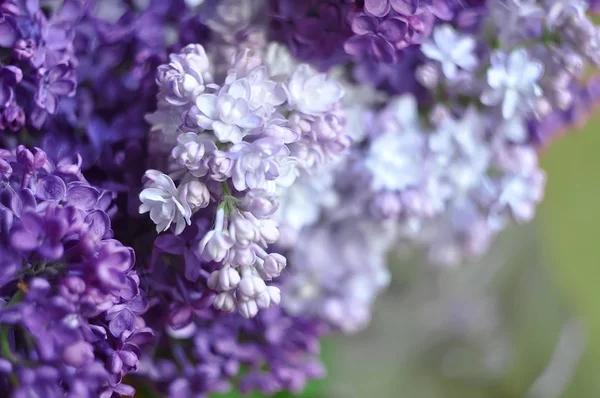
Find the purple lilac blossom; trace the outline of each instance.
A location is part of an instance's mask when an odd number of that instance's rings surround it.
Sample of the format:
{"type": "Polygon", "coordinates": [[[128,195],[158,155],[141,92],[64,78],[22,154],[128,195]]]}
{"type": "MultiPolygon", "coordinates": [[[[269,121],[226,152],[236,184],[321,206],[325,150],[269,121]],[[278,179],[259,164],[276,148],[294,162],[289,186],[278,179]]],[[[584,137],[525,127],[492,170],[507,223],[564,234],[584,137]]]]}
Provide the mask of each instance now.
{"type": "Polygon", "coordinates": [[[113,205],[111,193],[92,186],[85,180],[78,165],[66,161],[53,163],[41,149],[19,146],[15,151],[0,149],[0,190],[3,225],[0,231],[0,251],[3,255],[0,285],[3,307],[0,311],[0,326],[3,350],[2,355],[8,366],[0,377],[3,390],[16,397],[33,395],[49,397],[78,396],[111,396],[115,394],[132,395],[133,388],[121,382],[125,375],[136,370],[139,364],[140,345],[149,342],[154,334],[146,325],[142,317],[148,306],[144,293],[139,286],[140,278],[134,269],[135,257],[133,250],[114,239],[107,210],[113,205]]]}
{"type": "Polygon", "coordinates": [[[12,0],[4,0],[0,7],[0,133],[14,133],[25,127],[39,130],[45,124],[47,119],[57,114],[60,103],[65,99],[73,97],[76,93],[77,79],[75,72],[77,61],[73,45],[74,27],[77,17],[70,12],[69,1],[59,8],[46,15],[37,1],[27,2],[12,0]]]}
{"type": "Polygon", "coordinates": [[[585,13],[599,8],[595,1],[535,0],[435,0],[295,1],[281,0],[80,1],[48,2],[0,0],[0,142],[12,150],[0,150],[0,295],[0,337],[9,349],[0,361],[0,389],[15,395],[112,397],[134,393],[121,379],[138,371],[134,380],[149,384],[166,397],[191,397],[237,389],[271,394],[282,390],[301,391],[306,381],[325,374],[317,358],[319,337],[333,330],[353,333],[367,326],[372,302],[389,281],[385,257],[392,244],[403,242],[424,250],[429,262],[453,266],[484,254],[494,237],[510,222],[530,222],[543,195],[545,175],[538,165],[536,150],[569,126],[584,121],[598,100],[598,79],[582,82],[587,68],[600,66],[598,30],[585,13]],[[26,141],[43,149],[28,150],[16,144],[26,141]]]}

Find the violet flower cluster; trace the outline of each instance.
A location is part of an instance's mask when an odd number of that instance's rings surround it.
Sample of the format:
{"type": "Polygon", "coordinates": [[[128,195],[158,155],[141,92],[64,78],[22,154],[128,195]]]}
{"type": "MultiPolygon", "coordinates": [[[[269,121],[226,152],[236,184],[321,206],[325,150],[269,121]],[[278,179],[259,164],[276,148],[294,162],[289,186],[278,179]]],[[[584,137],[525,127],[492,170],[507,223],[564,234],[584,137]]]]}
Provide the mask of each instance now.
{"type": "Polygon", "coordinates": [[[180,0],[168,1],[0,0],[0,299],[0,389],[6,396],[111,397],[133,395],[133,384],[167,397],[198,397],[227,391],[300,392],[308,380],[325,376],[318,357],[320,337],[334,332],[355,333],[368,325],[374,300],[390,281],[387,254],[399,243],[423,251],[430,262],[454,266],[484,254],[495,236],[511,222],[530,222],[544,193],[545,175],[538,165],[538,151],[571,126],[584,122],[600,98],[600,79],[589,72],[600,67],[600,34],[587,14],[599,9],[597,1],[575,0],[180,0]]]}
{"type": "Polygon", "coordinates": [[[0,282],[1,301],[0,320],[2,350],[0,383],[3,392],[16,397],[33,396],[56,397],[109,397],[115,394],[131,395],[134,389],[122,382],[123,377],[139,366],[140,345],[152,339],[153,331],[146,327],[142,317],[148,306],[144,293],[139,286],[140,278],[134,269],[135,257],[133,250],[114,239],[108,214],[114,211],[111,194],[90,185],[81,174],[81,158],[66,158],[55,164],[48,159],[45,152],[38,148],[31,150],[20,145],[15,151],[0,150],[0,247],[2,271],[0,282]]]}
{"type": "MultiPolygon", "coordinates": [[[[453,25],[441,21],[434,27],[432,35],[420,47],[420,55],[414,67],[414,78],[421,89],[410,92],[400,90],[366,124],[367,137],[351,167],[356,171],[355,194],[377,219],[394,219],[400,221],[403,236],[412,242],[425,246],[431,261],[444,264],[457,264],[484,253],[495,235],[510,221],[525,222],[533,218],[536,206],[543,197],[545,175],[538,165],[536,147],[554,132],[541,130],[547,119],[572,118],[573,107],[590,109],[590,90],[580,88],[586,67],[598,67],[598,31],[585,13],[588,4],[556,1],[529,2],[527,6],[518,1],[491,1],[460,31],[464,18],[459,15],[453,25]],[[364,183],[371,187],[371,195],[364,195],[364,183]]],[[[560,124],[555,122],[554,128],[561,129],[560,124]]]]}
{"type": "Polygon", "coordinates": [[[77,84],[75,70],[77,63],[73,44],[74,34],[72,22],[73,15],[67,6],[52,11],[48,17],[36,2],[4,0],[0,4],[0,131],[5,130],[16,132],[22,128],[31,127],[38,129],[43,126],[48,116],[57,114],[60,99],[74,97],[77,84]]]}

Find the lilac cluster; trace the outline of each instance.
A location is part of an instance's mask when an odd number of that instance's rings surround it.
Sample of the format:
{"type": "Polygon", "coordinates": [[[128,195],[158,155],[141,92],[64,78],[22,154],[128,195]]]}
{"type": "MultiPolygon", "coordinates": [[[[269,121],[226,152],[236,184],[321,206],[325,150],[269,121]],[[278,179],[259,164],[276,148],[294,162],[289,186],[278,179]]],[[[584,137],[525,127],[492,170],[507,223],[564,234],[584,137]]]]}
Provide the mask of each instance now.
{"type": "Polygon", "coordinates": [[[598,1],[570,0],[179,0],[115,1],[93,0],[0,0],[0,143],[0,191],[0,388],[7,396],[80,397],[115,397],[134,393],[122,378],[170,397],[195,397],[237,389],[271,394],[284,390],[301,391],[306,381],[325,375],[318,358],[320,337],[333,331],[354,332],[368,326],[372,303],[390,281],[386,258],[393,245],[404,242],[425,250],[429,261],[450,266],[483,254],[495,236],[509,223],[531,221],[544,192],[545,175],[538,165],[538,149],[572,124],[583,122],[600,99],[599,79],[586,74],[600,66],[600,33],[586,13],[598,9],[598,1]],[[30,151],[17,143],[40,147],[30,151]]]}
{"type": "Polygon", "coordinates": [[[368,208],[376,219],[393,219],[401,222],[401,234],[412,242],[426,247],[431,261],[444,264],[456,264],[484,253],[495,235],[511,220],[526,222],[533,218],[536,205],[543,197],[545,175],[538,165],[536,147],[540,141],[547,142],[555,130],[578,119],[594,102],[593,80],[586,89],[579,83],[587,66],[597,67],[598,31],[585,14],[587,4],[560,1],[532,2],[526,8],[520,1],[489,1],[487,12],[479,12],[463,30],[458,29],[465,19],[458,18],[454,25],[441,22],[435,26],[431,37],[422,43],[413,74],[417,90],[392,97],[374,116],[365,115],[366,136],[350,163],[357,183],[351,193],[368,208]],[[370,187],[371,194],[364,194],[365,183],[370,187]]]}
{"type": "Polygon", "coordinates": [[[311,63],[320,68],[328,68],[333,65],[342,63],[350,58],[344,50],[344,44],[353,34],[350,26],[349,19],[353,11],[353,0],[326,1],[310,0],[299,2],[292,0],[271,0],[269,12],[272,17],[270,23],[270,35],[272,39],[285,43],[288,49],[294,57],[302,61],[311,63]]]}
{"type": "Polygon", "coordinates": [[[0,311],[0,337],[2,349],[0,384],[3,392],[15,397],[29,396],[60,397],[110,397],[114,394],[132,395],[133,388],[121,382],[125,375],[136,370],[139,364],[140,345],[149,342],[154,333],[146,327],[142,316],[149,306],[139,286],[140,278],[134,270],[135,256],[133,250],[114,239],[108,214],[114,211],[111,193],[92,186],[81,176],[81,158],[64,158],[54,165],[42,149],[19,146],[15,151],[0,150],[0,292],[2,307],[0,311]]]}
{"type": "Polygon", "coordinates": [[[56,115],[61,100],[75,95],[77,84],[75,69],[77,65],[73,43],[74,35],[73,23],[77,17],[71,10],[67,1],[61,8],[53,10],[48,17],[37,1],[3,0],[0,4],[0,135],[3,131],[16,132],[25,127],[41,128],[49,115],[56,115]]]}
{"type": "Polygon", "coordinates": [[[213,270],[221,268],[220,264],[204,260],[198,248],[198,242],[210,229],[210,222],[197,213],[189,226],[179,236],[172,233],[162,234],[156,238],[152,254],[149,283],[154,295],[154,303],[148,315],[149,324],[160,332],[154,355],[141,362],[140,373],[153,383],[156,390],[168,397],[189,397],[228,391],[235,387],[246,393],[255,390],[270,394],[285,390],[300,392],[308,380],[324,376],[324,369],[318,358],[320,337],[329,330],[322,322],[302,316],[292,317],[278,307],[263,310],[254,318],[246,319],[239,313],[231,314],[215,309],[212,305],[216,294],[208,288],[213,270]]]}
{"type": "Polygon", "coordinates": [[[153,170],[146,171],[147,182],[140,196],[140,213],[149,213],[159,232],[167,230],[173,223],[175,235],[182,233],[194,213],[201,212],[206,217],[215,214],[214,227],[204,235],[199,243],[199,249],[204,259],[223,264],[208,278],[208,286],[219,293],[214,300],[215,307],[228,312],[237,310],[247,318],[255,316],[259,309],[266,309],[280,302],[279,288],[264,284],[280,275],[287,262],[282,255],[265,251],[280,237],[277,224],[272,217],[278,206],[277,196],[294,182],[300,172],[305,173],[338,156],[349,146],[350,140],[343,132],[343,111],[338,104],[344,92],[340,85],[305,64],[296,65],[289,75],[274,75],[264,63],[260,52],[242,51],[237,54],[226,72],[215,70],[201,45],[187,45],[181,52],[171,55],[169,64],[159,66],[157,81],[159,88],[157,111],[147,117],[161,145],[156,148],[173,147],[168,166],[169,175],[153,170]],[[212,75],[225,75],[224,81],[216,84],[212,75]]]}

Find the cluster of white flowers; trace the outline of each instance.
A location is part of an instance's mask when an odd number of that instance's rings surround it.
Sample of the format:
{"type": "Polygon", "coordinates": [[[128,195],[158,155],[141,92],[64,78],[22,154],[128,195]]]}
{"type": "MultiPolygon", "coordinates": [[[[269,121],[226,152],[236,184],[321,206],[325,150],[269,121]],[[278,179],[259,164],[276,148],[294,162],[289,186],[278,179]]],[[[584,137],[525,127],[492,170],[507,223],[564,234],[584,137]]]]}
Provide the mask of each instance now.
{"type": "Polygon", "coordinates": [[[275,66],[272,73],[269,63],[263,61],[264,54],[246,49],[237,53],[226,71],[215,70],[204,48],[199,45],[188,45],[179,53],[170,55],[170,63],[159,67],[157,82],[159,89],[157,111],[147,117],[158,142],[170,149],[168,175],[151,169],[146,174],[148,182],[140,196],[142,213],[149,212],[160,233],[175,223],[174,234],[181,233],[194,214],[204,209],[216,219],[214,227],[200,243],[200,250],[206,260],[221,263],[223,267],[213,272],[208,282],[210,288],[218,292],[214,305],[225,311],[237,310],[246,317],[253,317],[260,310],[279,303],[279,289],[264,283],[277,277],[286,265],[285,257],[265,251],[279,238],[278,226],[273,216],[278,207],[278,200],[300,175],[318,171],[318,167],[336,159],[350,144],[350,140],[343,132],[344,116],[340,101],[344,93],[339,84],[305,64],[295,64],[288,75],[275,66]],[[221,76],[225,78],[218,85],[212,76],[221,76]]]}

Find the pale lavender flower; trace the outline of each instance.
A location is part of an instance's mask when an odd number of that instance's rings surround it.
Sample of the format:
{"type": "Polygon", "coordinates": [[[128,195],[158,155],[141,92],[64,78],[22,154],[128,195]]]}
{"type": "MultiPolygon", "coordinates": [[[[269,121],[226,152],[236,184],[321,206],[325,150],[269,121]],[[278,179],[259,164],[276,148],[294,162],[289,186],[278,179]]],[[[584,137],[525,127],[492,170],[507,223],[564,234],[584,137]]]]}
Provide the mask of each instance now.
{"type": "Polygon", "coordinates": [[[529,110],[534,108],[536,99],[541,96],[542,92],[537,82],[543,74],[543,66],[540,62],[530,59],[526,49],[516,49],[509,53],[498,51],[492,54],[490,67],[487,72],[487,82],[489,86],[482,94],[481,101],[486,105],[492,106],[501,104],[502,114],[505,119],[509,119],[514,116],[517,111],[529,110]]]}
{"type": "Polygon", "coordinates": [[[173,181],[170,177],[155,170],[150,170],[146,172],[146,177],[150,180],[146,187],[139,195],[142,203],[139,208],[140,214],[150,212],[150,217],[156,224],[156,228],[157,232],[167,231],[173,222],[175,223],[175,233],[180,234],[186,226],[190,224],[191,210],[188,204],[180,200],[178,191],[173,181]]]}
{"type": "Polygon", "coordinates": [[[431,60],[438,61],[441,65],[442,71],[447,78],[453,80],[457,75],[459,69],[466,71],[473,71],[479,62],[474,52],[476,43],[474,38],[468,35],[459,35],[453,27],[449,25],[441,25],[434,28],[432,39],[425,41],[421,46],[421,51],[431,60]]]}

